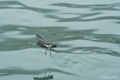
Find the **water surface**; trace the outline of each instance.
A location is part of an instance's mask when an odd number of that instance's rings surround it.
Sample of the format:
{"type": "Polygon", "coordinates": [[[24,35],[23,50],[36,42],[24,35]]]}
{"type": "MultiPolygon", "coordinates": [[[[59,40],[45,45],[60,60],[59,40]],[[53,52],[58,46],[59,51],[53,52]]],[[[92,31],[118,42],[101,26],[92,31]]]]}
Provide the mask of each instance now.
{"type": "Polygon", "coordinates": [[[35,80],[36,78],[40,80],[48,79],[59,80],[101,80],[105,79],[110,80],[119,80],[120,78],[120,39],[120,2],[117,0],[112,0],[106,1],[102,0],[98,1],[94,0],[84,0],[86,1],[76,0],[65,1],[63,0],[59,1],[53,0],[52,1],[46,0],[42,1],[34,0],[1,0],[0,3],[0,61],[0,80],[14,80],[12,79],[21,80],[35,80]],[[52,52],[52,58],[49,54],[49,51],[47,51],[47,55],[45,55],[45,49],[39,48],[41,47],[36,46],[37,40],[35,35],[36,33],[40,34],[46,42],[58,45],[58,47],[54,49],[61,53],[52,52]]]}

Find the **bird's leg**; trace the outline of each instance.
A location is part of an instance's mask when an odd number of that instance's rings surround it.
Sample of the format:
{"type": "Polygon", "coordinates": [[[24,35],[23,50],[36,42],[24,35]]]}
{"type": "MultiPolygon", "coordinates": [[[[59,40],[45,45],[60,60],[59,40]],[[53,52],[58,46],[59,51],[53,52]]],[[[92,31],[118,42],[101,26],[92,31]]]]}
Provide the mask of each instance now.
{"type": "Polygon", "coordinates": [[[50,56],[52,57],[51,51],[51,47],[50,50],[50,56]]]}
{"type": "Polygon", "coordinates": [[[49,48],[46,48],[45,55],[48,53],[46,53],[48,49],[49,48]]]}
{"type": "Polygon", "coordinates": [[[46,71],[45,73],[45,78],[46,76],[46,71]]]}
{"type": "Polygon", "coordinates": [[[51,72],[49,72],[48,76],[49,76],[51,72]]]}
{"type": "Polygon", "coordinates": [[[40,45],[39,44],[38,41],[36,46],[40,45]]]}

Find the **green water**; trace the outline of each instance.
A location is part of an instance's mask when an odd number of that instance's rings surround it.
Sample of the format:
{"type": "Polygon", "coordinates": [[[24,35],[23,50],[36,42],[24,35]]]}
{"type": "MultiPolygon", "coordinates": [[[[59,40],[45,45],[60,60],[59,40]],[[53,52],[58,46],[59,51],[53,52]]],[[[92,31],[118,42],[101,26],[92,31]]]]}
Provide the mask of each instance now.
{"type": "Polygon", "coordinates": [[[64,1],[54,1],[56,0],[51,1],[47,0],[43,1],[33,0],[19,0],[13,1],[5,0],[1,0],[0,3],[0,80],[39,80],[84,80],[119,80],[120,76],[120,37],[120,19],[119,15],[120,11],[119,0],[102,1],[104,0],[99,1],[91,0],[93,1],[70,0],[69,2],[64,1]],[[51,58],[48,50],[45,56],[45,49],[39,47],[37,44],[36,34],[41,35],[44,40],[49,43],[56,44],[58,48],[54,48],[61,53],[52,52],[52,56],[51,58]]]}

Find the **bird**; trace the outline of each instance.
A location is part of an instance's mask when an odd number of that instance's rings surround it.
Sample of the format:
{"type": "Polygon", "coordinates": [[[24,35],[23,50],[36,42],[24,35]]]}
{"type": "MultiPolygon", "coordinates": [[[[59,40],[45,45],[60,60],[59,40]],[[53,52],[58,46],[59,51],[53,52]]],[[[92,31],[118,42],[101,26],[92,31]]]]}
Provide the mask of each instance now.
{"type": "Polygon", "coordinates": [[[58,45],[53,45],[50,43],[45,42],[42,37],[38,34],[36,34],[36,37],[38,41],[37,44],[37,46],[40,46],[42,48],[46,48],[45,55],[47,54],[47,50],[50,49],[50,56],[52,57],[51,51],[53,51],[57,53],[60,53],[52,48],[56,48],[57,46],[58,45]]]}

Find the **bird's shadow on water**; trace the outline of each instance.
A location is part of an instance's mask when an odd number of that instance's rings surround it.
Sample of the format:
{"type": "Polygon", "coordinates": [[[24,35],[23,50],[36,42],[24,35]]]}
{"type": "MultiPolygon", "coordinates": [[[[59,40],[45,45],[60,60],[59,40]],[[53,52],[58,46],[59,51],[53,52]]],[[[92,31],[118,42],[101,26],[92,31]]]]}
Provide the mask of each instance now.
{"type": "Polygon", "coordinates": [[[33,77],[34,80],[51,80],[55,77],[54,76],[49,74],[51,73],[50,71],[47,75],[47,72],[45,72],[45,76],[41,77],[33,77]]]}

